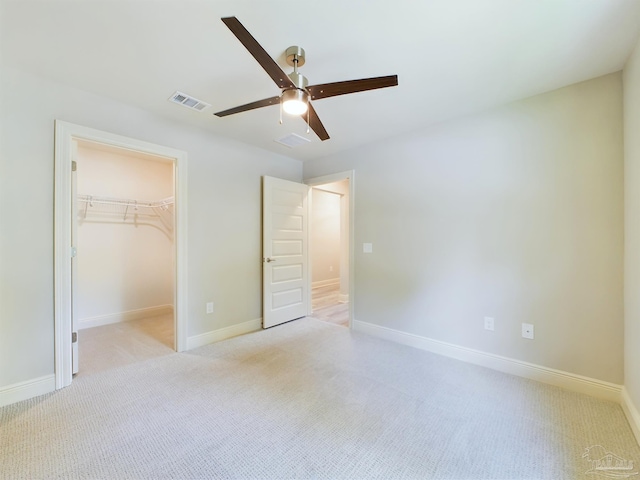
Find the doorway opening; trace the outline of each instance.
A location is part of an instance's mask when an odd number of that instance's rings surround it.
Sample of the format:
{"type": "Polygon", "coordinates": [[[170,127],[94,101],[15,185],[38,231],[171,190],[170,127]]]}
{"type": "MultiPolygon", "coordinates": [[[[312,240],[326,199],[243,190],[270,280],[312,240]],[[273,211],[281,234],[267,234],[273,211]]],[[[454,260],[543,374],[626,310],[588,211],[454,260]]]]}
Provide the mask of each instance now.
{"type": "Polygon", "coordinates": [[[76,324],[78,351],[74,351],[74,373],[83,376],[170,353],[175,351],[174,287],[175,275],[174,229],[174,160],[80,139],[76,148],[74,173],[75,179],[72,218],[74,244],[78,253],[73,259],[77,265],[72,272],[72,315],[76,324]]]}
{"type": "MultiPolygon", "coordinates": [[[[89,303],[80,309],[76,303],[81,297],[75,290],[78,285],[74,280],[77,276],[78,256],[84,255],[77,247],[76,223],[81,208],[86,209],[84,221],[88,223],[90,207],[93,221],[98,208],[107,209],[110,220],[121,218],[120,222],[132,228],[140,228],[143,221],[142,209],[146,207],[141,203],[136,206],[136,201],[149,200],[158,204],[152,206],[164,211],[164,222],[158,218],[154,228],[161,230],[171,227],[173,243],[169,250],[172,257],[169,294],[165,285],[164,297],[167,303],[155,306],[169,311],[172,303],[173,313],[168,313],[169,328],[172,332],[173,341],[165,339],[166,346],[172,350],[182,351],[186,349],[187,335],[187,205],[186,188],[187,156],[186,152],[66,122],[56,121],[55,128],[54,193],[54,295],[54,329],[55,383],[57,389],[70,385],[73,378],[75,360],[79,357],[78,343],[82,337],[80,330],[80,316],[96,306],[89,303]],[[75,167],[84,168],[77,163],[78,149],[80,145],[98,147],[104,151],[126,153],[130,156],[166,162],[172,175],[169,182],[173,190],[173,215],[166,215],[171,208],[167,199],[131,199],[129,194],[92,190],[85,192],[77,191],[75,167]],[[84,195],[79,203],[78,194],[84,195]],[[98,207],[98,199],[102,200],[102,205],[98,207]]],[[[129,290],[121,290],[118,302],[123,308],[117,312],[88,314],[84,319],[87,327],[103,323],[115,323],[119,320],[131,320],[131,316],[162,312],[157,309],[136,308],[127,297],[129,290]]],[[[93,231],[93,242],[107,243],[97,235],[93,231]]],[[[119,188],[129,180],[125,177],[119,177],[119,188]]],[[[120,271],[120,283],[125,281],[125,274],[120,271]]],[[[102,184],[99,175],[93,186],[102,184]]],[[[126,248],[120,251],[120,255],[127,255],[126,248]]],[[[103,264],[102,268],[107,269],[113,266],[103,264]]],[[[112,284],[118,283],[111,279],[112,284]]]]}
{"type": "Polygon", "coordinates": [[[320,320],[350,328],[352,316],[352,238],[353,201],[353,171],[341,173],[307,180],[307,184],[311,186],[310,237],[311,306],[312,316],[320,320]]]}

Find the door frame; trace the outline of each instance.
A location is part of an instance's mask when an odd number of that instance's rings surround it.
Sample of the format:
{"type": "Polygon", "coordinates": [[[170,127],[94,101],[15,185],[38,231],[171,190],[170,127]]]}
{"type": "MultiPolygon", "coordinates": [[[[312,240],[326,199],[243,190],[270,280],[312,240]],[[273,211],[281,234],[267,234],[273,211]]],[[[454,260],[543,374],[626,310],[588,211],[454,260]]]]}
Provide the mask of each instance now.
{"type": "Polygon", "coordinates": [[[71,163],[72,141],[78,139],[101,143],[124,149],[165,157],[173,160],[174,170],[175,221],[174,236],[175,261],[174,298],[175,349],[179,352],[186,350],[187,344],[187,167],[187,153],[183,151],[55,119],[54,184],[54,360],[55,388],[59,389],[72,384],[72,304],[71,291],[72,287],[71,264],[71,163]]]}
{"type": "MultiPolygon", "coordinates": [[[[304,183],[311,187],[345,180],[349,180],[349,206],[348,210],[349,216],[348,228],[349,232],[349,241],[348,250],[349,258],[348,262],[349,268],[349,280],[348,284],[349,292],[349,305],[348,309],[349,317],[349,328],[353,329],[354,312],[355,294],[354,287],[355,283],[354,260],[354,247],[355,243],[354,234],[354,228],[355,210],[354,206],[355,202],[355,169],[316,177],[305,178],[304,183]]],[[[308,298],[311,298],[312,281],[311,280],[311,249],[314,248],[310,243],[309,248],[309,258],[308,279],[307,283],[308,287],[308,298]]],[[[308,315],[312,314],[311,300],[309,302],[308,315]]]]}

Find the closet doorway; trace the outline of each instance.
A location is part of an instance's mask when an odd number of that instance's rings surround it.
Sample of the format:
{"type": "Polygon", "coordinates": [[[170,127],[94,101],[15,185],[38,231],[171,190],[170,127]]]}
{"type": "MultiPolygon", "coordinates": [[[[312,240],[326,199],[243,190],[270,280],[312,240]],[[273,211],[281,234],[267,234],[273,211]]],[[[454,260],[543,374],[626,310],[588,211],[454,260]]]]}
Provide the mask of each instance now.
{"type": "MultiPolygon", "coordinates": [[[[120,149],[134,155],[142,154],[169,163],[173,171],[174,213],[172,256],[173,254],[173,345],[169,347],[172,351],[185,351],[187,343],[187,279],[187,210],[187,152],[176,149],[63,121],[55,120],[54,186],[54,358],[55,388],[59,389],[70,385],[73,379],[74,361],[78,359],[78,341],[82,342],[81,312],[76,312],[73,304],[78,301],[77,282],[73,281],[77,275],[78,258],[83,254],[76,246],[77,228],[75,224],[79,219],[81,207],[91,208],[92,200],[100,196],[122,201],[118,194],[77,191],[77,158],[79,143],[92,142],[107,148],[120,149]],[[82,199],[78,202],[78,194],[95,197],[82,199]]],[[[116,312],[89,313],[84,319],[87,326],[93,323],[108,322],[123,325],[130,322],[115,322],[137,315],[136,310],[143,310],[149,306],[129,309],[129,298],[120,299],[123,310],[116,312]]],[[[142,199],[133,198],[133,206],[116,202],[110,208],[119,208],[122,221],[132,218],[131,207],[135,213],[136,201],[143,200],[158,202],[158,198],[142,199]]],[[[125,297],[129,294],[123,290],[120,294],[125,297]]],[[[119,281],[124,282],[124,272],[119,281]]],[[[97,203],[93,201],[93,207],[97,209],[97,203]]],[[[153,206],[162,208],[162,203],[153,206]]],[[[160,308],[168,308],[164,303],[160,308]]],[[[121,182],[127,181],[123,176],[121,182]]]]}
{"type": "Polygon", "coordinates": [[[85,140],[76,140],[75,167],[75,193],[74,243],[77,251],[76,266],[73,272],[73,308],[77,326],[78,362],[74,361],[74,372],[83,376],[170,353],[175,351],[174,318],[175,264],[174,216],[175,208],[173,159],[143,153],[85,140]]]}

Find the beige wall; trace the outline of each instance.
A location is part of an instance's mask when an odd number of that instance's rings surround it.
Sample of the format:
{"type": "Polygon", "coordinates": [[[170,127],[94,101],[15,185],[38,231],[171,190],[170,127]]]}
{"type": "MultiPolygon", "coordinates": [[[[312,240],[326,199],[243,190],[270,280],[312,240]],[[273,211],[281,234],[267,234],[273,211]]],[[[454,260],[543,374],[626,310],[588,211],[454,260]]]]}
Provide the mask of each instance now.
{"type": "Polygon", "coordinates": [[[636,408],[640,408],[640,40],[625,67],[623,76],[624,94],[625,204],[625,351],[625,386],[636,408]]]}
{"type": "Polygon", "coordinates": [[[53,374],[53,163],[54,119],[58,119],[186,151],[188,155],[188,337],[259,318],[261,314],[261,249],[260,245],[261,175],[268,175],[300,182],[302,167],[298,161],[219,137],[209,132],[164,119],[118,102],[49,81],[2,66],[0,73],[0,388],[53,374]],[[205,306],[206,301],[215,301],[215,313],[207,316],[205,306]]]}
{"type": "MultiPolygon", "coordinates": [[[[94,202],[92,206],[78,202],[77,311],[81,329],[88,320],[146,308],[174,305],[174,259],[173,224],[157,214],[152,209],[104,205],[94,202]]],[[[92,148],[90,143],[78,146],[77,163],[77,194],[146,201],[158,201],[173,196],[173,161],[135,157],[124,150],[114,151],[92,148]]],[[[167,219],[171,220],[173,209],[172,205],[167,219]]]]}
{"type": "Polygon", "coordinates": [[[313,188],[312,193],[311,224],[311,261],[312,283],[322,282],[326,284],[332,281],[339,282],[340,272],[340,203],[341,199],[339,194],[313,188]]]}
{"type": "Polygon", "coordinates": [[[482,114],[441,124],[422,131],[304,163],[304,178],[356,169],[355,208],[355,319],[405,332],[616,383],[623,382],[623,314],[622,283],[623,214],[622,89],[621,74],[613,74],[504,106],[482,114]],[[536,337],[533,341],[521,338],[521,322],[534,324],[536,337]],[[495,332],[483,330],[483,316],[495,317],[495,332]],[[362,242],[373,243],[373,254],[362,254],[362,242]]]}

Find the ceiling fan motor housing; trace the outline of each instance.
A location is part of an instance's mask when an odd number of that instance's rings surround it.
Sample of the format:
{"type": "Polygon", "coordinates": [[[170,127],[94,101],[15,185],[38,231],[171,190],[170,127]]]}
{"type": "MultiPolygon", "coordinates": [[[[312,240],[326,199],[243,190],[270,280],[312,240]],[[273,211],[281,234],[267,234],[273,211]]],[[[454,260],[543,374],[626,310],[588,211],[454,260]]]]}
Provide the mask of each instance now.
{"type": "Polygon", "coordinates": [[[297,89],[306,93],[306,88],[308,85],[308,81],[306,77],[299,73],[297,69],[305,63],[305,52],[303,48],[298,46],[292,46],[286,49],[286,60],[289,65],[294,67],[294,71],[288,75],[288,76],[297,89]]]}
{"type": "Polygon", "coordinates": [[[288,76],[297,89],[304,90],[305,90],[308,85],[308,79],[303,75],[297,72],[293,72],[288,75],[288,76]]]}

